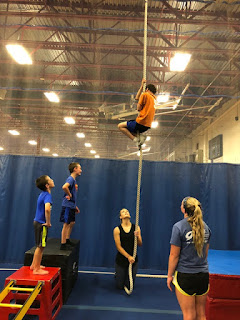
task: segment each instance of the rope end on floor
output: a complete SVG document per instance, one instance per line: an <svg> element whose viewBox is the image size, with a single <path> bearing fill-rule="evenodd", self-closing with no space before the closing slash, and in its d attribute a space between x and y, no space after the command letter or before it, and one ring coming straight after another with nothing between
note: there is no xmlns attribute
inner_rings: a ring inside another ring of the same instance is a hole
<svg viewBox="0 0 240 320"><path fill-rule="evenodd" d="M132 292L132 290L129 290L125 285L124 288L125 291L129 296Z"/></svg>

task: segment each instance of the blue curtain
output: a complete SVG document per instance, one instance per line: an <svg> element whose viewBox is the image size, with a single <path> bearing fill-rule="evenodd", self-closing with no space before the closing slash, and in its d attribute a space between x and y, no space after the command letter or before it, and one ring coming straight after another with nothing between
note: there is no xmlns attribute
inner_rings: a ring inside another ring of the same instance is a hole
<svg viewBox="0 0 240 320"><path fill-rule="evenodd" d="M80 256L79 265L91 267L113 267L116 251L113 239L113 228L119 224L119 210L124 207L129 208L133 223L135 219L136 191L137 183L138 161L129 161L98 159L56 158L5 155L0 157L0 262L22 263L24 259L24 252L34 245L34 234L32 225L35 214L37 198L40 192L35 185L35 179L42 174L47 174L55 180L55 187L52 191L53 200L52 219L52 227L49 233L49 237L60 238L62 224L59 221L63 193L61 188L69 174L68 169L68 164L73 161L80 162L83 170L82 175L77 178L79 187L77 203L80 209L80 214L76 216L76 223L73 230L72 238L80 239ZM143 245L138 251L140 268L157 269L166 269L169 251L169 242L173 224L183 218L180 209L181 201L185 196L192 195L201 201L204 212L204 219L212 230L211 249L240 250L240 244L238 233L240 225L240 166L227 164L203 164L164 162L155 162L143 161L140 214L140 226L142 231Z"/></svg>

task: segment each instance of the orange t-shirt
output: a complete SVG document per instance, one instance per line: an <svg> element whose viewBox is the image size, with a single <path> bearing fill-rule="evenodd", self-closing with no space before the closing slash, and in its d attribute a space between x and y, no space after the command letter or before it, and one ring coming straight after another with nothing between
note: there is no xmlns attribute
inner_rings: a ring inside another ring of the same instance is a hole
<svg viewBox="0 0 240 320"><path fill-rule="evenodd" d="M141 95L138 103L141 105L142 109L139 114L137 118L136 117L136 122L147 127L151 127L152 122L154 118L155 113L155 109L154 104L155 106L155 97L152 93L148 91L149 92L145 92Z"/></svg>

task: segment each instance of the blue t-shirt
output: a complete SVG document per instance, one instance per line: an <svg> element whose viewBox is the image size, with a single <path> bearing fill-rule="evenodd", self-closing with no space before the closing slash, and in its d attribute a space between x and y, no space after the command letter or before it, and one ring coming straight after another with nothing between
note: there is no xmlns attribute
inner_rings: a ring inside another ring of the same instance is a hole
<svg viewBox="0 0 240 320"><path fill-rule="evenodd" d="M69 190L72 196L70 200L67 200L66 198L67 194L64 192L62 204L63 207L76 208L76 192L78 187L75 179L70 175L67 179L65 183L69 183Z"/></svg>
<svg viewBox="0 0 240 320"><path fill-rule="evenodd" d="M208 264L206 254L206 247L209 242L211 235L211 231L204 221L204 238L203 257L199 257L196 250L193 242L192 229L189 223L186 218L173 225L172 234L170 242L171 244L181 248L180 253L179 260L177 265L176 270L183 273L189 273L208 272Z"/></svg>
<svg viewBox="0 0 240 320"><path fill-rule="evenodd" d="M35 221L36 221L43 224L46 223L45 212L45 205L46 203L50 203L52 206L52 197L50 193L46 191L42 191L39 196L37 201L37 205L36 214L34 220Z"/></svg>

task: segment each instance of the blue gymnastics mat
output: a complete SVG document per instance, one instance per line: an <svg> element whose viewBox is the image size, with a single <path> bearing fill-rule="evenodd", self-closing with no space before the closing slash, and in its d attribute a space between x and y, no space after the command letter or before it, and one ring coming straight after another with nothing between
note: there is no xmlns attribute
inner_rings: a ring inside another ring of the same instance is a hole
<svg viewBox="0 0 240 320"><path fill-rule="evenodd" d="M240 275L240 251L215 250L209 250L208 260L209 264L209 269L210 273L214 274L233 275Z"/></svg>

